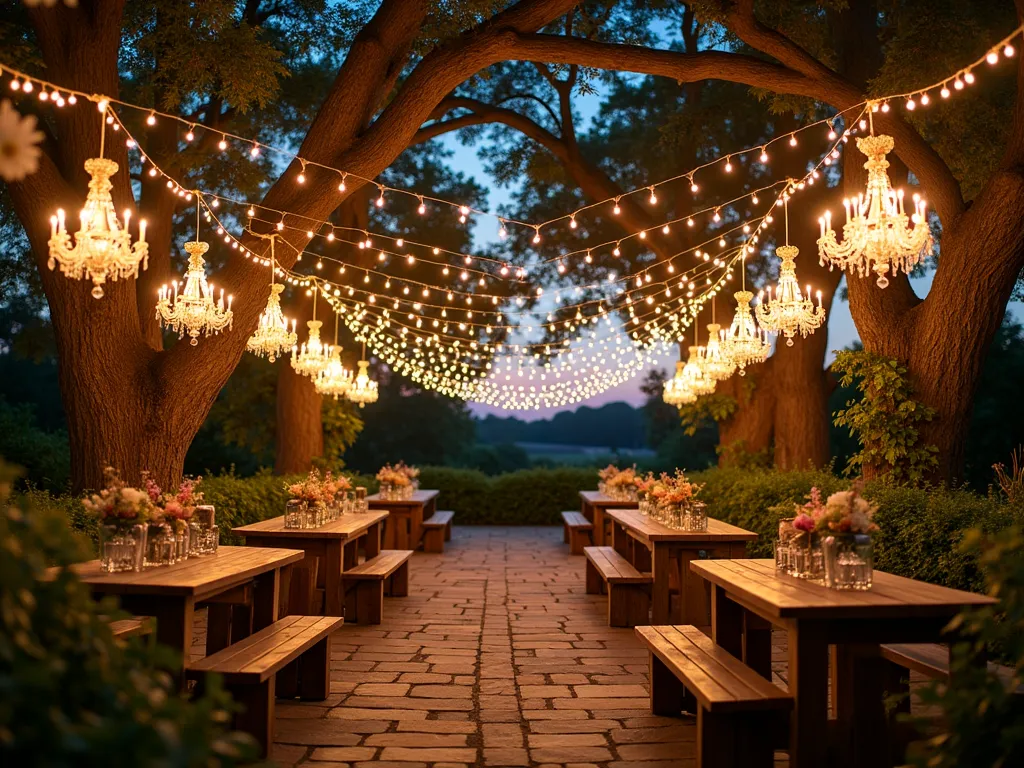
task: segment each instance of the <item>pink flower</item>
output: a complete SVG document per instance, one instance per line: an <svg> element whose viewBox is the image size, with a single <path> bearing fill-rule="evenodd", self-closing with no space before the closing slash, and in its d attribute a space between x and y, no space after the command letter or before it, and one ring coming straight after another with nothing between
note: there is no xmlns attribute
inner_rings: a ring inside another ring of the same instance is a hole
<svg viewBox="0 0 1024 768"><path fill-rule="evenodd" d="M813 518L806 513L801 513L793 520L792 527L798 530L808 532L814 530L815 526L815 522Z"/></svg>

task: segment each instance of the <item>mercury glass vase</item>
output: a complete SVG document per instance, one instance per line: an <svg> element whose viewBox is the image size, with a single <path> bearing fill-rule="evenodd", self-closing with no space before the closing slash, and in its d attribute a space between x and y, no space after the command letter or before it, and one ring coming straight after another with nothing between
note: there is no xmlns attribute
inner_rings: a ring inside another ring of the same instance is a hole
<svg viewBox="0 0 1024 768"><path fill-rule="evenodd" d="M108 573L142 570L146 545L147 525L100 525L100 554L101 570Z"/></svg>
<svg viewBox="0 0 1024 768"><path fill-rule="evenodd" d="M823 537L822 547L824 556L824 572L825 584L832 589L843 590L869 590L873 582L873 547L871 537L866 534L842 534Z"/></svg>
<svg viewBox="0 0 1024 768"><path fill-rule="evenodd" d="M284 523L285 529L303 529L312 527L310 518L309 505L304 501L297 499L292 499L287 502Z"/></svg>

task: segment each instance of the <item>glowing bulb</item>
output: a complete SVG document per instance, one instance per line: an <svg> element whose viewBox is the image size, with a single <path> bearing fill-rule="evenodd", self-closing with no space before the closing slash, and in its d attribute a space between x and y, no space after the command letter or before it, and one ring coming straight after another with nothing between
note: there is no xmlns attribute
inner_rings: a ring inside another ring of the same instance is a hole
<svg viewBox="0 0 1024 768"><path fill-rule="evenodd" d="M258 145L254 143L251 147L249 152L251 157L255 158L260 154L260 150Z"/></svg>
<svg viewBox="0 0 1024 768"><path fill-rule="evenodd" d="M950 92L948 88L944 85L941 90L940 94L942 98L947 98L950 96Z"/></svg>
<svg viewBox="0 0 1024 768"><path fill-rule="evenodd" d="M916 108L916 102L912 98L907 100L906 105L907 110L912 111Z"/></svg>
<svg viewBox="0 0 1024 768"><path fill-rule="evenodd" d="M973 84L975 81L975 77L972 72L968 71L964 74L964 79L967 84Z"/></svg>
<svg viewBox="0 0 1024 768"><path fill-rule="evenodd" d="M654 187L650 187L649 204L653 205L657 203L657 197L655 193Z"/></svg>
<svg viewBox="0 0 1024 768"><path fill-rule="evenodd" d="M759 161L763 164L768 162L769 157L766 151L766 148L762 148L761 152L759 156Z"/></svg>
<svg viewBox="0 0 1024 768"><path fill-rule="evenodd" d="M218 147L220 151L225 151L228 146L225 135L221 137L223 138L218 142Z"/></svg>
<svg viewBox="0 0 1024 768"><path fill-rule="evenodd" d="M731 163L731 156L727 158L727 160L724 169L727 173L732 171L733 167Z"/></svg>
<svg viewBox="0 0 1024 768"><path fill-rule="evenodd" d="M569 227L574 230L577 229L578 225L574 217L570 217Z"/></svg>
<svg viewBox="0 0 1024 768"><path fill-rule="evenodd" d="M986 57L987 64L993 65L997 64L999 60L999 56L998 52L993 50L988 53Z"/></svg>
<svg viewBox="0 0 1024 768"><path fill-rule="evenodd" d="M156 119L155 114L151 112L148 116L146 120L147 125L152 126L156 124Z"/></svg>
<svg viewBox="0 0 1024 768"><path fill-rule="evenodd" d="M797 140L795 134L791 134L789 141L789 145L793 147L797 146Z"/></svg>
<svg viewBox="0 0 1024 768"><path fill-rule="evenodd" d="M1008 58L1012 58L1015 54L1015 48L1011 44L1007 44L1003 49L1003 55Z"/></svg>
<svg viewBox="0 0 1024 768"><path fill-rule="evenodd" d="M927 93L921 94L920 102L922 106L927 106L930 102L930 98Z"/></svg>

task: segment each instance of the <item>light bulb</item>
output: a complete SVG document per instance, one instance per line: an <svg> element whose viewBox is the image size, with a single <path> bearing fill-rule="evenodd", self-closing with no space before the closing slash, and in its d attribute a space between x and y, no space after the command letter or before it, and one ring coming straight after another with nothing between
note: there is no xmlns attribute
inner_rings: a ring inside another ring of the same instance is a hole
<svg viewBox="0 0 1024 768"><path fill-rule="evenodd" d="M222 139L218 142L218 146L219 150L224 151L227 149L228 145L226 139L226 137L222 136Z"/></svg>

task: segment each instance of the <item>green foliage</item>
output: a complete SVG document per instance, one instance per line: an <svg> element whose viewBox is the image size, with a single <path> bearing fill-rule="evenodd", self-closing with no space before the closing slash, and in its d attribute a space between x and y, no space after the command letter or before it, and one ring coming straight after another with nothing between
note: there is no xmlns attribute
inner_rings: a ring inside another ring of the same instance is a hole
<svg viewBox="0 0 1024 768"><path fill-rule="evenodd" d="M941 712L939 733L911 747L911 763L922 768L956 768L963 766L994 768L1024 764L1024 720L1021 716L1020 697L1013 690L1024 681L1024 529L1015 526L995 536L985 536L979 531L969 531L960 550L966 555L978 559L985 571L988 594L999 600L999 605L962 613L946 628L957 635L951 651L951 682L934 681L918 693L924 705L938 708ZM1012 667L1014 675L1010 687L983 663L986 649L997 648Z"/></svg>
<svg viewBox="0 0 1024 768"><path fill-rule="evenodd" d="M34 409L30 404L10 404L0 393L0 457L25 469L23 480L31 485L58 492L67 488L70 475L70 461L67 433L62 431L46 432L37 427Z"/></svg>
<svg viewBox="0 0 1024 768"><path fill-rule="evenodd" d="M851 475L866 469L886 475L897 482L921 483L929 470L937 465L937 447L929 445L920 445L919 425L934 418L935 410L915 400L906 365L895 359L862 350L838 352L831 369L840 375L840 385L845 386L855 385L863 396L859 401L848 401L846 408L833 414L836 426L847 427L860 443L862 449L850 458L847 470Z"/></svg>
<svg viewBox="0 0 1024 768"><path fill-rule="evenodd" d="M113 640L108 617L118 615L112 602L94 603L88 590L67 567L82 558L83 551L58 510L34 507L26 497L10 504L8 497L13 476L9 469L0 464L0 659L0 762L6 765L87 766L128 766L161 765L186 767L233 766L250 762L257 749L249 736L225 731L232 700L214 680L203 697L187 699L167 672L175 660L169 650L134 639L123 645ZM55 579L44 578L47 565L59 567Z"/></svg>
<svg viewBox="0 0 1024 768"><path fill-rule="evenodd" d="M689 436L694 436L701 427L706 425L710 422L716 423L727 419L733 415L738 408L738 402L734 396L716 393L700 397L694 403L682 406L678 409L684 433Z"/></svg>

